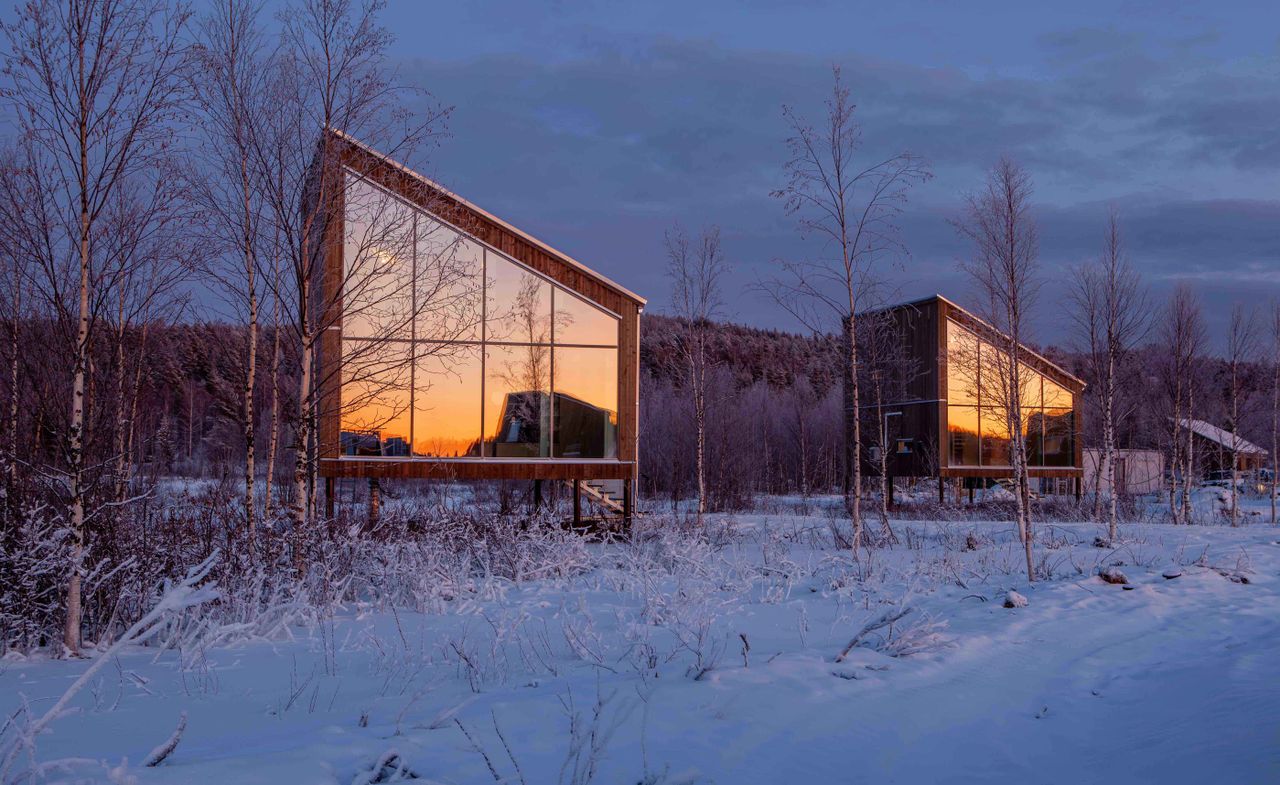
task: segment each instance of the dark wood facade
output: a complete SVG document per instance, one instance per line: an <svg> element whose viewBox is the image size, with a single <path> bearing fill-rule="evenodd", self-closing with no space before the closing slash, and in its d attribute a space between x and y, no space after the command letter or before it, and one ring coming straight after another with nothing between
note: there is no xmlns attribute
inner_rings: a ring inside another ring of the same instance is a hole
<svg viewBox="0 0 1280 785"><path fill-rule="evenodd" d="M890 454L888 460L889 474L900 477L979 478L996 479L1011 477L1011 468L1006 466L953 465L949 443L950 425L948 421L948 328L954 322L983 340L992 341L1002 338L993 326L940 295L930 297L880 310L873 313L891 320L892 328L901 342L905 361L916 368L894 403L879 407L863 404L860 408L865 428L874 424L874 417L889 417ZM1023 362L1042 376L1071 393L1072 439L1069 466L1029 466L1030 477L1081 479L1083 475L1082 426L1082 397L1084 382L1033 351L1023 346ZM874 473L879 467L868 462L865 468Z"/></svg>
<svg viewBox="0 0 1280 785"><path fill-rule="evenodd" d="M321 312L316 323L324 326L318 338L317 373L319 475L327 478L573 480L625 480L633 483L638 469L639 323L645 300L587 267L365 145L339 132L329 136L328 155L333 161L324 167L325 175L337 179L347 169L429 213L484 246L616 315L619 321L617 375L618 394L616 459L363 457L341 456L341 388L342 294L344 239L342 188L339 182L327 190L337 196L331 200L323 221L323 247L322 280L312 285Z"/></svg>

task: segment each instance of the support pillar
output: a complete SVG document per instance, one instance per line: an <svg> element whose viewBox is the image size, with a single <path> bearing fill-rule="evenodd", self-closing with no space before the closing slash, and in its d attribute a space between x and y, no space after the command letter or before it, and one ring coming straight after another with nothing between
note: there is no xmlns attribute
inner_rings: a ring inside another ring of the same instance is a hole
<svg viewBox="0 0 1280 785"><path fill-rule="evenodd" d="M628 479L624 481L623 490L623 517L625 522L631 523L633 516L634 492L633 479Z"/></svg>
<svg viewBox="0 0 1280 785"><path fill-rule="evenodd" d="M887 482L888 508L893 509L895 505L895 489L894 478L891 476L887 478Z"/></svg>
<svg viewBox="0 0 1280 785"><path fill-rule="evenodd" d="M1080 477L1073 478L1075 500L1078 505L1082 499L1082 478Z"/></svg>
<svg viewBox="0 0 1280 785"><path fill-rule="evenodd" d="M540 511L543 505L543 480L539 479L535 479L533 486L533 499L532 506L535 511Z"/></svg>
<svg viewBox="0 0 1280 785"><path fill-rule="evenodd" d="M335 478L331 477L324 478L325 498L325 514L328 519L333 519L335 516L335 487L336 483Z"/></svg>
<svg viewBox="0 0 1280 785"><path fill-rule="evenodd" d="M974 485L971 483L968 487L968 502L971 506L974 503L975 493Z"/></svg>
<svg viewBox="0 0 1280 785"><path fill-rule="evenodd" d="M368 525L371 530L376 526L380 516L381 498L381 490L378 478L369 478L369 485Z"/></svg>
<svg viewBox="0 0 1280 785"><path fill-rule="evenodd" d="M939 474L938 481L938 501L940 505L945 505L946 501L946 486L945 477Z"/></svg>
<svg viewBox="0 0 1280 785"><path fill-rule="evenodd" d="M581 507L581 479L574 478L572 490L573 498L573 522L575 526L580 526L582 522Z"/></svg>

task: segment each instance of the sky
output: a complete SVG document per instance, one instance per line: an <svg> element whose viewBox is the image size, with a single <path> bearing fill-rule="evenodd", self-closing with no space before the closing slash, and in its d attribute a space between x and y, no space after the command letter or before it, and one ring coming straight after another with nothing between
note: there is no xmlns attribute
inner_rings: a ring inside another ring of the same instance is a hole
<svg viewBox="0 0 1280 785"><path fill-rule="evenodd" d="M1235 301L1264 311L1280 293L1280 191L1280 5L1255 3L1074 2L1070 3L743 1L613 3L482 0L452 4L391 0L382 18L397 37L391 53L403 78L453 108L448 137L423 165L457 192L641 294L656 313L668 310L663 233L679 220L692 231L718 224L733 272L725 288L726 318L761 326L804 329L752 285L777 275L780 259L809 259L825 252L769 194L784 183L785 105L817 120L838 64L858 106L866 160L907 150L930 161L935 179L914 189L901 223L910 255L882 267L898 300L940 292L964 303L974 292L957 267L968 250L951 225L964 195L981 185L984 172L1003 154L1022 162L1034 178L1044 287L1035 325L1038 344L1070 344L1062 284L1074 268L1099 254L1107 210L1118 211L1129 258L1149 282L1153 303L1163 303L1174 281L1187 280L1203 294L1211 329L1220 334Z"/></svg>

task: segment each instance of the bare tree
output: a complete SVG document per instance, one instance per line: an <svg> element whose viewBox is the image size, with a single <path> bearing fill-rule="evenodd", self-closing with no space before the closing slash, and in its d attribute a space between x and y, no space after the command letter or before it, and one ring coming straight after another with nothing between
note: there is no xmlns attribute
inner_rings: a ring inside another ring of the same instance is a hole
<svg viewBox="0 0 1280 785"><path fill-rule="evenodd" d="M866 163L857 160L862 137L853 102L836 66L824 122L816 127L788 106L783 111L792 135L787 141L790 157L786 164L787 184L773 194L783 200L787 212L798 217L802 232L824 240L824 256L816 261L782 262L783 275L765 286L772 296L810 329L821 334L833 332L832 327L847 329L849 349L844 375L848 384L845 418L850 425L846 454L847 480L845 496L853 528L853 546L855 553L862 541L861 480L862 435L858 418L860 395L856 340L857 312L863 303L876 265L906 256L897 220L903 211L911 187L932 178L927 162L906 151Z"/></svg>
<svg viewBox="0 0 1280 785"><path fill-rule="evenodd" d="M907 344L895 311L880 310L864 314L860 320L858 341L863 375L862 387L869 392L869 401L861 407L860 418L869 413L874 416L870 451L875 461L880 488L878 512L883 542L897 542L889 520L890 484L894 481L889 471L896 439L892 436L891 419L903 416L902 411L892 408L906 398L908 383L921 372L907 350Z"/></svg>
<svg viewBox="0 0 1280 785"><path fill-rule="evenodd" d="M1270 492L1270 520L1272 524L1277 524L1277 503L1280 492L1280 302L1275 302L1272 307L1271 319L1272 367L1271 434L1272 438Z"/></svg>
<svg viewBox="0 0 1280 785"><path fill-rule="evenodd" d="M695 468L698 497L697 512L699 519L707 510L706 445L708 373L716 361L710 352L711 322L722 314L722 280L728 271L728 264L720 249L720 228L713 226L703 231L692 248L688 233L678 224L665 235L668 260L667 274L672 283L673 314L682 321L682 332L679 338L679 351L693 409L695 435Z"/></svg>
<svg viewBox="0 0 1280 785"><path fill-rule="evenodd" d="M50 301L75 322L69 390L70 417L65 436L65 481L71 556L66 594L65 650L79 653L81 626L81 582L86 543L86 470L85 437L90 348L98 323L98 310L110 285L111 260L103 259L102 216L129 183L146 183L163 168L180 94L182 57L180 33L188 14L162 0L74 0L31 0L16 21L5 28L9 46L5 72L10 81L9 98L23 139L31 145L40 201L31 207L45 212L38 222L47 241L40 244L48 255L42 260Z"/></svg>
<svg viewBox="0 0 1280 785"><path fill-rule="evenodd" d="M1237 304L1232 309L1227 340L1227 369L1228 373L1227 400L1231 431L1231 442L1229 450L1231 465L1231 496L1230 517L1233 528L1238 525L1239 488L1240 480L1239 473L1241 449L1243 440L1240 434L1242 420L1249 402L1249 391L1246 387L1245 368L1254 358L1257 352L1256 323L1252 312L1246 312L1243 307Z"/></svg>
<svg viewBox="0 0 1280 785"><path fill-rule="evenodd" d="M292 518L296 547L314 510L316 481L316 422L320 412L317 391L334 380L318 379L316 362L319 337L348 311L342 297L361 297L374 309L377 296L403 273L393 262L414 239L411 227L406 238L406 213L388 198L366 224L357 259L345 266L344 279L332 287L341 302L330 302L317 287L326 255L325 222L339 204L353 202L352 188L369 188L362 180L344 176L339 155L340 133L367 143L390 158L409 160L420 146L437 138L449 110L432 107L416 115L407 108L411 99L424 99L422 92L401 84L386 61L392 36L376 19L385 4L379 0L301 0L281 13L282 43L273 60L265 101L272 108L253 137L254 153L263 170L263 198L282 272L273 291L286 314L281 321L291 333L298 365L295 411L292 416L294 455ZM414 313L402 310L396 318L382 319L384 335L412 323ZM368 362L381 362L387 353L379 341L370 341ZM387 307L398 307L404 299L402 294L385 300ZM446 275L436 279L440 288L452 286ZM295 565L305 567L300 550L295 547ZM366 192L355 201L378 202ZM404 373L405 360L389 373Z"/></svg>
<svg viewBox="0 0 1280 785"><path fill-rule="evenodd" d="M1145 333L1148 322L1147 297L1138 275L1129 264L1123 251L1118 218L1113 211L1109 218L1102 256L1098 260L1077 270L1071 286L1072 315L1078 335L1084 346L1091 377L1098 390L1096 394L1102 421L1102 456L1098 472L1108 480L1108 537L1116 540L1118 517L1117 436L1116 421L1124 415L1119 411L1119 379L1122 363ZM1103 496L1097 483L1095 497L1095 517L1099 517Z"/></svg>
<svg viewBox="0 0 1280 785"><path fill-rule="evenodd" d="M1194 432L1186 423L1195 416L1198 371L1206 341L1206 334L1199 300L1192 289L1183 283L1174 288L1167 309L1161 339L1168 353L1164 368L1165 382L1171 406L1170 479L1170 510L1174 523L1187 523L1190 519L1190 495L1195 465Z"/></svg>
<svg viewBox="0 0 1280 785"><path fill-rule="evenodd" d="M244 373L241 389L244 445L244 498L245 522L253 543L256 511L255 493L256 413L254 402L257 373L260 315L259 288L261 233L265 227L261 168L254 152L255 122L270 109L262 104L269 64L258 22L261 9L257 0L218 0L214 8L200 21L191 74L191 90L199 110L199 164L191 173L192 191L200 206L217 252L208 255L204 273L216 283L246 326Z"/></svg>
<svg viewBox="0 0 1280 785"><path fill-rule="evenodd" d="M1027 336L1027 319L1038 293L1038 233L1031 211L1032 181L1027 171L1006 157L989 171L985 187L967 198L963 217L953 223L959 233L973 244L972 256L961 266L974 280L983 303L981 313L995 329L992 339L998 350L989 360L983 356L983 400L995 400L1010 438L1016 517L1020 537L1024 545L1028 580L1034 582L1033 539L1030 517L1030 493L1023 406L1027 385L1033 380L1023 361L1023 342Z"/></svg>

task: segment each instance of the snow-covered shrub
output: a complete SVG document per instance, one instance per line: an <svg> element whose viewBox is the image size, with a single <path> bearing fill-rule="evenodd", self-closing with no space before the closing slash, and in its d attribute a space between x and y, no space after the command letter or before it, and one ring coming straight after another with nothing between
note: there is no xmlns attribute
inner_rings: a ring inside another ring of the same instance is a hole
<svg viewBox="0 0 1280 785"><path fill-rule="evenodd" d="M0 656L11 650L26 651L45 645L56 632L62 616L61 591L65 584L67 571L66 530L45 506L39 506L32 509L16 511L18 515L12 526L0 530L0 645Z"/></svg>

